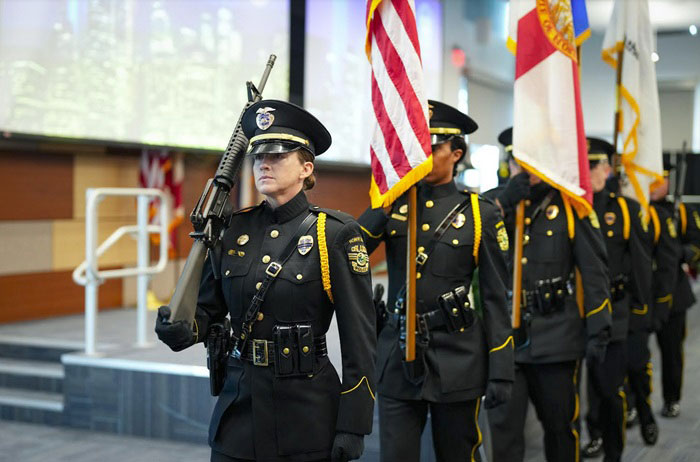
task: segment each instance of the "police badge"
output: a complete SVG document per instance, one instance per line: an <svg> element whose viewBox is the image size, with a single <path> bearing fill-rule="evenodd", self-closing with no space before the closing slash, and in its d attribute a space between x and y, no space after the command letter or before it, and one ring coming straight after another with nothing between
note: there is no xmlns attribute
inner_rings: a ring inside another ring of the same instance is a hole
<svg viewBox="0 0 700 462"><path fill-rule="evenodd" d="M302 255L306 255L311 249L313 247L314 241L313 237L310 235L305 235L300 237L297 244L297 248L298 252Z"/></svg>
<svg viewBox="0 0 700 462"><path fill-rule="evenodd" d="M271 111L274 111L276 109L269 107L265 107L263 108L259 108L256 112L257 116L256 117L256 125L262 130L266 130L271 127L273 123L275 118Z"/></svg>
<svg viewBox="0 0 700 462"><path fill-rule="evenodd" d="M452 226L457 229L461 228L465 224L466 220L466 216L462 213L459 213L453 220L451 223Z"/></svg>
<svg viewBox="0 0 700 462"><path fill-rule="evenodd" d="M559 210L558 206L553 204L547 207L545 211L546 216L549 220L553 220L554 219L558 216Z"/></svg>
<svg viewBox="0 0 700 462"><path fill-rule="evenodd" d="M615 222L616 218L616 216L614 212L606 212L604 215L604 220L608 226L612 226Z"/></svg>

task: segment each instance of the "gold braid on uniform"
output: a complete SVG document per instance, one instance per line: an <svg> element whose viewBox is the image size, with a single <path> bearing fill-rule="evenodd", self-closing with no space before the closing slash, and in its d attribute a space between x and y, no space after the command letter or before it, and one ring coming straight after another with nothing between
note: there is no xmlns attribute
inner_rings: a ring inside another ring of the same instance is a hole
<svg viewBox="0 0 700 462"><path fill-rule="evenodd" d="M321 268L322 282L324 290L327 294L329 299L333 304L333 298L331 288L331 284L329 263L325 229L327 213L320 212L318 217L317 228L317 240L319 247L320 262Z"/></svg>
<svg viewBox="0 0 700 462"><path fill-rule="evenodd" d="M659 240L660 236L661 229L660 228L660 223L659 219L658 214L655 209L654 206L650 206L649 209L650 214L654 227L654 244L657 244Z"/></svg>
<svg viewBox="0 0 700 462"><path fill-rule="evenodd" d="M681 233L684 237L685 236L687 228L687 211L685 205L686 204L680 203L679 206L680 219L681 227Z"/></svg>
<svg viewBox="0 0 700 462"><path fill-rule="evenodd" d="M625 240L628 240L630 236L630 219L628 207L626 201L622 196L617 196L617 200L621 209L623 218L623 236Z"/></svg>
<svg viewBox="0 0 700 462"><path fill-rule="evenodd" d="M481 216L479 206L479 199L477 194L471 194L471 200L472 210L474 222L474 237L473 254L476 266L478 264L479 250L482 233L482 227Z"/></svg>

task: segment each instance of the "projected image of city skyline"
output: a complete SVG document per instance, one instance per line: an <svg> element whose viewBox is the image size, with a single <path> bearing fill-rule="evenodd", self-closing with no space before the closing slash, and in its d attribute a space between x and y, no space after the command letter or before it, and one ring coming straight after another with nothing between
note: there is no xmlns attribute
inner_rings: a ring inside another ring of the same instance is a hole
<svg viewBox="0 0 700 462"><path fill-rule="evenodd" d="M274 53L278 58L265 90L265 98L288 99L289 0L0 0L0 130L76 138L108 139L141 143L218 149L225 147L246 99L245 80L252 80L257 84L269 54Z"/></svg>

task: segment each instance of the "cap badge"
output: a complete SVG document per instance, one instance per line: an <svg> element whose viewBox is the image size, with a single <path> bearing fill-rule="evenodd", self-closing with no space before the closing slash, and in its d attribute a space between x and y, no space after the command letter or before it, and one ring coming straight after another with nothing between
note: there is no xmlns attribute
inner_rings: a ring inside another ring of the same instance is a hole
<svg viewBox="0 0 700 462"><path fill-rule="evenodd" d="M314 238L310 235L305 235L300 237L297 244L297 248L298 252L302 255L306 255L312 249L314 242Z"/></svg>
<svg viewBox="0 0 700 462"><path fill-rule="evenodd" d="M551 205L546 208L545 214L549 220L553 220L558 216L559 210L559 209L557 205Z"/></svg>
<svg viewBox="0 0 700 462"><path fill-rule="evenodd" d="M273 123L275 118L271 111L274 111L276 109L269 107L263 107L265 108L260 108L255 112L257 113L256 120L256 125L262 130L266 130L271 127Z"/></svg>

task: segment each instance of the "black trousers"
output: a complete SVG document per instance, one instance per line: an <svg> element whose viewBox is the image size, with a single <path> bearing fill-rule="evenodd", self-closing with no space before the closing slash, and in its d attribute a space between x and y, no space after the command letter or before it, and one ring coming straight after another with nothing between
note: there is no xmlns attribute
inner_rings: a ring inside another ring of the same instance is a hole
<svg viewBox="0 0 700 462"><path fill-rule="evenodd" d="M212 450L211 455L210 462L256 462L248 459L243 459L233 458L222 453ZM326 460L318 461L319 462L331 462L330 459Z"/></svg>
<svg viewBox="0 0 700 462"><path fill-rule="evenodd" d="M627 359L627 406L630 410L633 406L637 410L641 424L644 425L655 421L651 408L652 379L653 375L652 364L650 360L650 351L648 347L649 334L645 332L629 332L627 340L627 348L628 352Z"/></svg>
<svg viewBox="0 0 700 462"><path fill-rule="evenodd" d="M686 311L672 314L659 332L657 332L657 342L661 352L662 370L663 398L665 402L671 402L680 401L681 395L684 356L683 355L683 343L685 339L686 331Z"/></svg>
<svg viewBox="0 0 700 462"><path fill-rule="evenodd" d="M481 431L478 426L478 418L480 407L480 399L453 403L435 403L417 400L401 400L380 395L378 399L380 432L380 461L385 462L419 462L421 437L427 419L428 411L430 411L434 450L437 462L457 462L474 461L482 439Z"/></svg>
<svg viewBox="0 0 700 462"><path fill-rule="evenodd" d="M579 460L579 401L577 388L578 360L547 364L516 364L515 379L512 396L508 402L487 411L491 433L493 462L520 462L524 460L525 449L524 432L528 403L528 399L532 401L544 430L545 459L550 462L566 462Z"/></svg>
<svg viewBox="0 0 700 462"><path fill-rule="evenodd" d="M587 361L587 387L589 408L586 418L587 425L591 438L603 437L604 461L619 461L624 447L625 435L626 400L623 388L626 373L627 355L627 347L625 342L613 342L608 345L604 361L600 363Z"/></svg>

